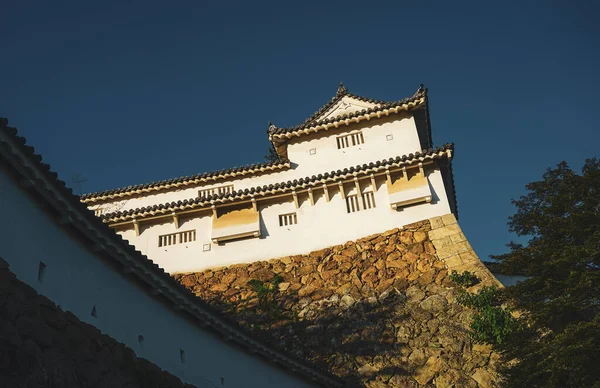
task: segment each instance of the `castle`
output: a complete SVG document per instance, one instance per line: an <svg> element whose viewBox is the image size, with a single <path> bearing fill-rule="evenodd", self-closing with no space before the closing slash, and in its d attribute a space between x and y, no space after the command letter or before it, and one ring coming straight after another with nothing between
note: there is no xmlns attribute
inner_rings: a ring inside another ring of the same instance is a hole
<svg viewBox="0 0 600 388"><path fill-rule="evenodd" d="M305 253L426 219L451 213L458 216L451 164L453 145L448 144L435 148L432 141L427 91L422 85L410 98L392 102L382 101L351 94L341 83L334 97L300 125L283 129L271 124L267 132L277 157L275 161L84 195L80 199L107 224L169 273L185 272Z"/></svg>
<svg viewBox="0 0 600 388"><path fill-rule="evenodd" d="M0 226L0 317L2 358L0 380L1 386L28 386L53 384L67 387L88 386L235 387L343 387L348 377L379 386L466 386L491 387L498 358L487 348L471 344L463 320L466 313L457 304L450 277L451 271L470 271L483 281L478 286L500 284L478 259L459 226L451 163L453 145L433 148L427 92L421 85L413 96L393 103L352 95L341 84L334 98L299 126L288 128L269 127L268 134L277 158L271 162L85 195L76 197L6 119L0 121L0 208L7 221ZM284 317L266 328L277 346L248 331L247 315L254 316L257 301L248 288L251 280L265 281L279 277L278 291L287 309L297 312L297 322ZM219 312L222 305L235 306L230 316ZM355 341L355 347L342 346L342 337ZM363 357L366 344L374 350L373 357ZM316 361L327 363L327 371L314 366ZM325 345L316 356L316 344ZM325 331L320 322L332 323Z"/></svg>

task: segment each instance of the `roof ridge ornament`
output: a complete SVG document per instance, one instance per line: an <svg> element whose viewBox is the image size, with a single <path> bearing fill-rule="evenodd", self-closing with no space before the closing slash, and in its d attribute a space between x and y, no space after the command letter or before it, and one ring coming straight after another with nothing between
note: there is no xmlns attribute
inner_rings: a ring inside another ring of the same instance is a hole
<svg viewBox="0 0 600 388"><path fill-rule="evenodd" d="M269 121L268 124L268 129L267 133L270 133L275 131L279 128L273 124L273 123Z"/></svg>
<svg viewBox="0 0 600 388"><path fill-rule="evenodd" d="M428 89L423 86L425 85L421 83L419 88L417 90L413 96L414 97L421 96L425 96L427 93Z"/></svg>
<svg viewBox="0 0 600 388"><path fill-rule="evenodd" d="M340 82L336 93L336 97L338 97L343 95L348 94L348 91L343 84L343 82Z"/></svg>

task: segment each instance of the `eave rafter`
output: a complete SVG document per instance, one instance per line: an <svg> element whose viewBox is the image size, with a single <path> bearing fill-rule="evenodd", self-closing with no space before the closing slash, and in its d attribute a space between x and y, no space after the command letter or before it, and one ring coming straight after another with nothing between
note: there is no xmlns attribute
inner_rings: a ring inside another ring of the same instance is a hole
<svg viewBox="0 0 600 388"><path fill-rule="evenodd" d="M392 158L367 165L358 166L334 172L278 184L241 190L228 194L206 198L197 198L120 212L106 214L102 216L103 221L114 226L129 223L133 220L161 218L170 215L174 212L181 214L212 209L214 213L218 207L249 202L267 200L286 195L292 195L296 208L299 207L298 193L306 192L310 197L315 189L337 185L344 199L344 183L351 183L356 185L358 179L368 179L373 181L377 175L384 175L389 179L390 171L400 170L404 168L418 168L420 163L424 165L432 163L434 159L451 158L452 144L448 144L441 148L432 149L402 157ZM313 198L311 203L315 203Z"/></svg>

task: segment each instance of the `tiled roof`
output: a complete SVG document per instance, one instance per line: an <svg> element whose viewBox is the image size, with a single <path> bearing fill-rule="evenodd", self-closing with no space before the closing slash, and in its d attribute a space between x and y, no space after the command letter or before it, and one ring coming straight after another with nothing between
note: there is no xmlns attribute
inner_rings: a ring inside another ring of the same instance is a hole
<svg viewBox="0 0 600 388"><path fill-rule="evenodd" d="M364 120L369 120L374 117L381 117L382 113L386 116L392 113L415 109L425 104L427 97L427 91L422 84L413 96L402 100L389 102L371 99L355 95L348 92L341 84L338 92L334 98L301 124L295 127L281 128L271 125L268 131L270 139L279 139L290 138L292 134L300 135L318 131L322 129L337 128L340 122L347 124ZM319 117L343 98L345 95L363 101L377 104L375 107L345 114L321 120L318 120Z"/></svg>
<svg viewBox="0 0 600 388"><path fill-rule="evenodd" d="M339 170L279 183L261 186L240 190L230 193L177 201L156 205L104 214L100 217L106 222L116 222L129 220L137 217L169 214L175 210L186 210L205 207L217 203L223 203L247 200L255 197L279 194L309 187L317 187L325 183L347 178L353 176L368 174L388 168L403 166L422 161L450 157L454 145L450 143L438 148L425 150L411 154L369 163Z"/></svg>
<svg viewBox="0 0 600 388"><path fill-rule="evenodd" d="M206 183L212 183L230 178L261 173L267 173L276 172L289 169L291 165L289 160L281 160L279 161L262 163L204 173L143 184L86 194L81 196L81 201L87 203L124 197L142 193L162 190Z"/></svg>
<svg viewBox="0 0 600 388"><path fill-rule="evenodd" d="M246 351L261 357L290 372L328 387L342 387L343 383L326 372L295 359L280 351L255 339L241 327L216 311L174 279L161 268L139 252L112 229L103 223L79 199L51 169L49 165L42 162L42 157L36 154L33 147L26 145L26 139L19 136L15 128L9 127L6 119L0 117L0 161L18 176L23 187L35 194L34 199L48 206L64 222L70 223L74 232L93 249L103 256L108 257L118 266L132 271L131 280L135 279L147 285L148 292L154 291L160 293L168 303L187 317L192 317L200 327L205 327L231 342L235 343Z"/></svg>

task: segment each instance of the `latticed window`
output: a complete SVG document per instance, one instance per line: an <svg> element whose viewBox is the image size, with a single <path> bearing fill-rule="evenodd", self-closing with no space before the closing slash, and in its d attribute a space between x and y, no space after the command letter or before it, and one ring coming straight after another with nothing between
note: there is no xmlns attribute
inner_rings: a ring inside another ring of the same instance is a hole
<svg viewBox="0 0 600 388"><path fill-rule="evenodd" d="M280 226L286 226L290 225L297 224L297 217L296 213L288 213L290 214L285 214L279 215L279 222Z"/></svg>
<svg viewBox="0 0 600 388"><path fill-rule="evenodd" d="M214 195L229 194L233 192L234 187L233 183L229 185L228 185L203 189L202 189L198 191L198 195L200 198Z"/></svg>
<svg viewBox="0 0 600 388"><path fill-rule="evenodd" d="M364 144L364 138L362 132L355 132L357 133L353 133L343 136L337 137L337 143L338 149L348 148L349 147Z"/></svg>
<svg viewBox="0 0 600 388"><path fill-rule="evenodd" d="M358 195L348 195L346 198L347 212L350 213L360 211L359 200L359 199Z"/></svg>
<svg viewBox="0 0 600 388"><path fill-rule="evenodd" d="M371 209L376 207L374 195L375 194L371 191L362 194L363 205L363 209L368 210L366 209Z"/></svg>
<svg viewBox="0 0 600 388"><path fill-rule="evenodd" d="M160 247L173 245L191 242L196 241L196 229L193 230L185 231L169 234L159 236L158 246Z"/></svg>

